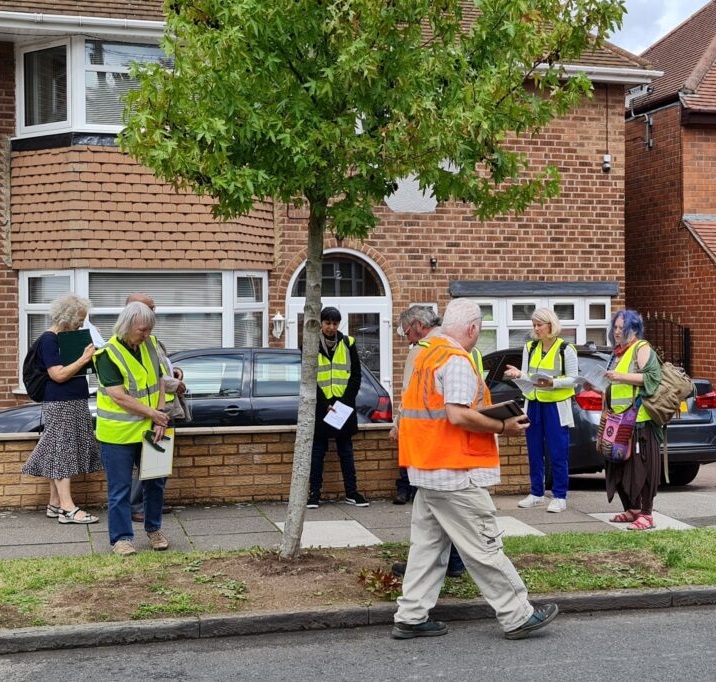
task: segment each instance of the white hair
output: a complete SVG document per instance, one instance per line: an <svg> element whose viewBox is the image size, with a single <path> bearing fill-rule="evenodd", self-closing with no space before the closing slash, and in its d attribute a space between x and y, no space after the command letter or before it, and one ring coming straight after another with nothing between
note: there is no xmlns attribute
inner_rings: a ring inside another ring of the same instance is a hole
<svg viewBox="0 0 716 682"><path fill-rule="evenodd" d="M451 330L461 330L465 328L473 322L481 322L482 316L480 306L473 300L468 298L457 298L450 301L445 310L442 327L444 332L449 335Z"/></svg>

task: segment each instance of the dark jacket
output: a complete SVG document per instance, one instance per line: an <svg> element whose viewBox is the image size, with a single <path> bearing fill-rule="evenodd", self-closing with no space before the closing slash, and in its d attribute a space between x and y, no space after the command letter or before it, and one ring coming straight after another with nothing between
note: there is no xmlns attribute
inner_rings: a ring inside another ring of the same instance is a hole
<svg viewBox="0 0 716 682"><path fill-rule="evenodd" d="M338 398L327 399L321 389L317 387L317 397L315 431L315 436L332 437L340 436L344 437L354 435L357 431L357 416L355 409L340 431L322 422L328 411L329 406L338 400L351 407L355 408L357 396L361 382L361 367L355 341L352 346L348 346L351 367L349 380L344 395ZM348 345L346 337L341 332L337 332L338 342ZM319 353L331 360L324 350L322 345L319 345Z"/></svg>

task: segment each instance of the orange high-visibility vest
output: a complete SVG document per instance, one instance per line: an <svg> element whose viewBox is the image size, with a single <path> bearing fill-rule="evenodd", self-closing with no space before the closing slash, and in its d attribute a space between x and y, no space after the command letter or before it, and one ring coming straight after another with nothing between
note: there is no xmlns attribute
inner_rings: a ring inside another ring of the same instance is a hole
<svg viewBox="0 0 716 682"><path fill-rule="evenodd" d="M399 425L399 463L401 467L414 467L427 470L450 469L493 468L499 466L499 455L494 434L470 432L451 424L447 418L444 398L437 390L435 383L435 372L454 356L462 356L469 360L469 356L462 348L456 347L442 337L430 338L430 344L416 359L415 368L408 387L402 397L402 410ZM482 378L476 374L479 388L471 405L472 409L489 406L492 402L489 391Z"/></svg>

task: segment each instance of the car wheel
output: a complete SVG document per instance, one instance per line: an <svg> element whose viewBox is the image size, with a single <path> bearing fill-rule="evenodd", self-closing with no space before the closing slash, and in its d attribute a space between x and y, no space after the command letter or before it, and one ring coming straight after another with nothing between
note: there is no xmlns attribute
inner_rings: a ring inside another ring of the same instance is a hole
<svg viewBox="0 0 716 682"><path fill-rule="evenodd" d="M669 485L674 486L685 486L692 482L699 472L700 467L700 463L688 463L684 464L673 465L669 466Z"/></svg>

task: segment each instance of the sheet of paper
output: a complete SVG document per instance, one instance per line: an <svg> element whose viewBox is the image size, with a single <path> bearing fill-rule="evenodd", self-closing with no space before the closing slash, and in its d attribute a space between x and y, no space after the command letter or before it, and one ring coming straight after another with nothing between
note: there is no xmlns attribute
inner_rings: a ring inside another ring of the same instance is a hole
<svg viewBox="0 0 716 682"><path fill-rule="evenodd" d="M588 383L601 393L604 393L608 387L610 383L606 376L606 370L596 365L583 375L578 376L576 380L578 384Z"/></svg>
<svg viewBox="0 0 716 682"><path fill-rule="evenodd" d="M166 439L161 440L155 447L144 439L142 442L142 447L140 467L140 480L143 480L166 477L172 475L174 440L175 429L167 429L165 432Z"/></svg>
<svg viewBox="0 0 716 682"><path fill-rule="evenodd" d="M529 380L520 378L518 379L512 379L512 380L518 388L523 394L523 395L527 395L532 392L535 388L534 384Z"/></svg>
<svg viewBox="0 0 716 682"><path fill-rule="evenodd" d="M329 410L324 418L324 422L337 429L341 429L355 409L339 401L336 401L333 405L333 410Z"/></svg>

